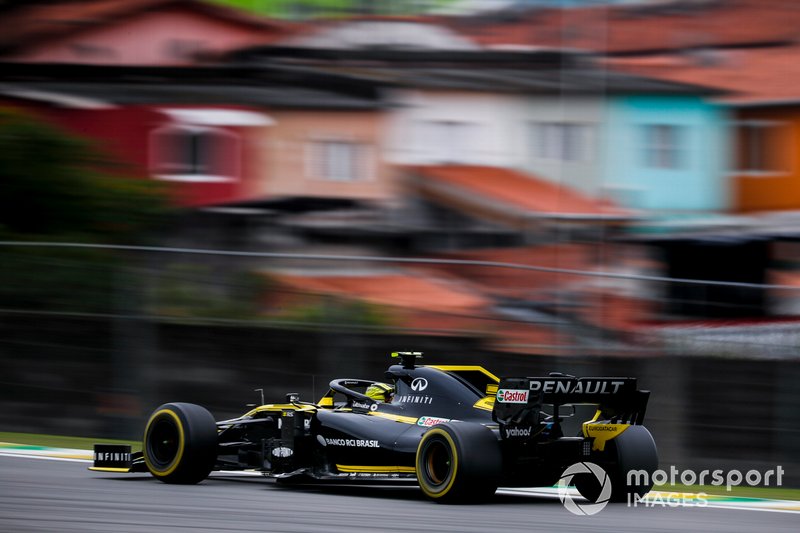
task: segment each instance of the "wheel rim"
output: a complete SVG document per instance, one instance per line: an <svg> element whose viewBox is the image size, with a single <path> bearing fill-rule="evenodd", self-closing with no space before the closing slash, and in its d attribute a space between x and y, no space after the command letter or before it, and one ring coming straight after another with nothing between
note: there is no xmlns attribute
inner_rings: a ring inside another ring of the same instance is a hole
<svg viewBox="0 0 800 533"><path fill-rule="evenodd" d="M444 484L448 479L451 473L452 463L452 456L449 447L443 442L439 440L432 440L427 446L424 463L426 476L431 484L438 487Z"/></svg>
<svg viewBox="0 0 800 533"><path fill-rule="evenodd" d="M178 453L180 445L180 433L176 423L170 417L162 417L154 421L147 444L148 452L151 460L154 465L162 468L168 466L175 458Z"/></svg>

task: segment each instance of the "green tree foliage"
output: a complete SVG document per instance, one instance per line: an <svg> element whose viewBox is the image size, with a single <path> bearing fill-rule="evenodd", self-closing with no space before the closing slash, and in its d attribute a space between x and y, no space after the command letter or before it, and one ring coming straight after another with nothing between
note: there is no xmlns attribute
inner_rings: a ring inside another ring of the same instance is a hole
<svg viewBox="0 0 800 533"><path fill-rule="evenodd" d="M157 226L165 212L164 195L158 184L150 180L122 177L122 167L104 154L87 140L66 132L19 111L0 109L0 233L54 237L80 236L83 240L120 242L140 238L149 230Z"/></svg>
<svg viewBox="0 0 800 533"><path fill-rule="evenodd" d="M158 182L124 176L124 168L104 154L90 142L17 110L0 109L0 240L129 244L142 241L162 223L167 212L165 197ZM127 262L117 253L103 250L44 248L2 245L0 253L0 308L28 311L112 312L120 310L119 267Z"/></svg>
<svg viewBox="0 0 800 533"><path fill-rule="evenodd" d="M351 16L356 15L406 15L433 12L458 2L458 0L211 0L212 2L249 11L276 18L296 19Z"/></svg>

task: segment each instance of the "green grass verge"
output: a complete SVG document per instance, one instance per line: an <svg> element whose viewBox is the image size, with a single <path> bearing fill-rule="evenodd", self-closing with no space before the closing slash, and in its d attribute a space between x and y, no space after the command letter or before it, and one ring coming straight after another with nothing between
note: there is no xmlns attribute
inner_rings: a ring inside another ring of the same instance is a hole
<svg viewBox="0 0 800 533"><path fill-rule="evenodd" d="M800 501L800 489L794 488L737 486L731 487L731 491L727 491L725 486L703 485L676 485L672 486L654 487L654 489L663 492L673 492L704 493L712 495L747 498L757 498Z"/></svg>
<svg viewBox="0 0 800 533"><path fill-rule="evenodd" d="M94 444L127 444L131 445L133 451L141 451L141 442L100 438L87 438L24 433L0 432L0 442L5 442L19 444L51 447L87 450L92 450Z"/></svg>

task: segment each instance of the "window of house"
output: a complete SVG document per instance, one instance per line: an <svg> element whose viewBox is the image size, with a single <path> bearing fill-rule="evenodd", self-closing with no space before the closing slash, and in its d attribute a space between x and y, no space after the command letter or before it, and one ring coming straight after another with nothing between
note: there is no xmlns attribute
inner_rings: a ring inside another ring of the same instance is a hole
<svg viewBox="0 0 800 533"><path fill-rule="evenodd" d="M418 141L422 143L421 147L423 151L431 155L434 162L441 163L468 163L477 161L479 155L479 150L477 137L478 133L478 125L474 123L451 120L443 120L439 121L427 121L422 124L422 131Z"/></svg>
<svg viewBox="0 0 800 533"><path fill-rule="evenodd" d="M786 170L787 166L786 155L790 152L789 148L782 149L784 135L787 129L786 124L770 121L745 121L735 124L736 140L736 169L741 172L754 174L776 172Z"/></svg>
<svg viewBox="0 0 800 533"><path fill-rule="evenodd" d="M368 165L369 149L366 144L352 141L340 140L322 140L311 142L311 159L312 177L332 181L361 181L369 178Z"/></svg>
<svg viewBox="0 0 800 533"><path fill-rule="evenodd" d="M238 178L240 151L238 138L230 132L216 128L188 126L170 126L155 131L151 137L151 165L153 171L159 178L180 181L228 181Z"/></svg>
<svg viewBox="0 0 800 533"><path fill-rule="evenodd" d="M530 136L532 140L532 152L537 158L564 161L588 161L591 157L591 144L592 128L589 124L550 122L537 122L530 125Z"/></svg>
<svg viewBox="0 0 800 533"><path fill-rule="evenodd" d="M676 169L681 167L683 163L684 150L683 127L672 125L657 124L645 126L643 138L644 142L644 162L647 167L663 169Z"/></svg>

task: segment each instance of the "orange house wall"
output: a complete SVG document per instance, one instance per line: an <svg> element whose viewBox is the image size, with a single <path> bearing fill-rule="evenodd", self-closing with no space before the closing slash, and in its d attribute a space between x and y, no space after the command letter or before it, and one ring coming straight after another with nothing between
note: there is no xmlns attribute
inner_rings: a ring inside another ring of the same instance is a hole
<svg viewBox="0 0 800 533"><path fill-rule="evenodd" d="M772 109L744 110L739 112L737 116L738 120L760 120L777 122L786 126L773 138L774 142L768 149L768 157L779 162L781 171L759 175L744 175L736 172L733 177L733 185L735 197L735 211L746 212L773 210L789 210L800 209L800 108L781 107ZM736 145L737 150L742 148Z"/></svg>

